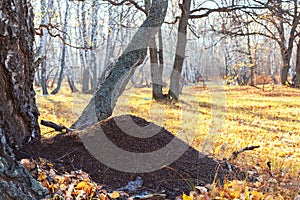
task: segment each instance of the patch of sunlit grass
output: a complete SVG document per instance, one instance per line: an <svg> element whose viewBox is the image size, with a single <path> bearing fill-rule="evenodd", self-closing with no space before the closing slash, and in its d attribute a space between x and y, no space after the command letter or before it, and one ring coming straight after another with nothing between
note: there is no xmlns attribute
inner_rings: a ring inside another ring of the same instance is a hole
<svg viewBox="0 0 300 200"><path fill-rule="evenodd" d="M274 198L280 195L292 198L296 191L300 191L300 185L293 187L299 183L300 169L300 90L285 87L273 86L265 86L264 90L251 87L235 87L223 86L225 96L215 101L214 91L222 94L222 90L198 87L185 87L178 103L174 104L168 103L155 102L152 98L151 88L143 88L126 90L118 101L113 116L124 114L130 114L138 116L164 127L171 132L180 137L185 138L184 134L192 135L189 139L194 148L201 151L205 143L210 141L210 148L208 153L220 159L229 158L232 152L247 146L256 145L261 147L253 151L243 153L235 160L235 164L247 170L256 166L262 174L267 167L266 163L271 161L271 170L275 179L284 180L288 177L292 185L277 184L277 190L285 190L284 194L279 191L268 192L263 198L274 193ZM57 95L44 96L38 95L37 100L42 119L49 120L69 126L74 122L90 99L92 95L74 94L65 92ZM236 188L231 185L224 186L223 190L232 191L232 195L238 195ZM250 190L248 196L259 196L260 194ZM264 186L254 190L263 194ZM247 187L246 183L237 182L243 188ZM43 134L51 130L42 127ZM214 105L219 103L223 105Z"/></svg>

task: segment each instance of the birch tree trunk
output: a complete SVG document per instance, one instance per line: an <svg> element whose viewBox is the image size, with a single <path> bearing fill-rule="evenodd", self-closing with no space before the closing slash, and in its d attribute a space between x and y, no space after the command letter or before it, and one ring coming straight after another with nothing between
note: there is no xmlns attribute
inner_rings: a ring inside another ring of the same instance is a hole
<svg viewBox="0 0 300 200"><path fill-rule="evenodd" d="M82 82L82 92L87 93L89 89L89 76L90 78L89 72L89 68L87 65L87 51L86 49L84 50L80 50L80 57L83 77ZM82 30L82 34L79 35L81 43L85 48L88 48L87 39L87 31L86 22L86 18L85 1L81 2L81 24L80 26ZM80 8L78 3L77 12L79 18L80 14L80 12L79 14Z"/></svg>
<svg viewBox="0 0 300 200"><path fill-rule="evenodd" d="M125 50L119 58L116 63L113 67L105 81L95 93L93 97L79 118L72 126L73 128L82 129L106 118L111 116L117 100L124 90L126 85L133 74L137 66L142 63L145 58L147 54L147 49L149 45L149 39L153 38L162 24L166 15L168 2L167 0L154 0L152 4L151 10L148 16L135 34Z"/></svg>
<svg viewBox="0 0 300 200"><path fill-rule="evenodd" d="M97 43L98 27L98 18L99 6L99 2L98 0L94 0L93 3L92 20L92 24L91 28L92 28L91 32L91 36L90 41L93 48L93 49L90 53L90 62L89 66L92 72L91 85L92 90L94 90L97 86L97 79L98 81L97 72L97 67L98 69L96 57L96 52L95 48L97 47Z"/></svg>
<svg viewBox="0 0 300 200"><path fill-rule="evenodd" d="M16 160L11 148L17 149L21 148L32 141L40 138L40 133L39 126L37 121L39 113L36 106L35 97L35 93L33 89L33 85L35 69L33 63L33 43L34 39L33 16L32 8L29 0L8 0L4 1L0 1L0 11L1 15L0 26L1 31L0 36L0 90L2 93L0 96L0 200L24 200L41 199L45 198L47 192Z"/></svg>
<svg viewBox="0 0 300 200"><path fill-rule="evenodd" d="M114 56L114 47L113 43L115 38L115 26L116 22L115 20L116 18L115 13L111 8L109 11L109 20L107 37L106 48L106 53L105 57L103 70L99 80L97 84L97 88L99 88L104 81L111 69L114 63L113 64Z"/></svg>
<svg viewBox="0 0 300 200"><path fill-rule="evenodd" d="M53 94L57 94L59 91L60 90L63 79L65 64L66 66L65 58L66 60L66 46L63 42L62 44L61 60L60 67L60 71L58 80L57 85L57 87L50 93ZM66 37L67 38L65 33L67 32L68 21L67 20L69 17L69 0L66 0L66 9L64 19L63 31L64 33L62 37L64 42L66 41Z"/></svg>
<svg viewBox="0 0 300 200"><path fill-rule="evenodd" d="M48 4L47 6L46 1L41 1L41 11L43 15L41 22L42 25L47 25L49 22L48 18L49 19L52 17L53 13L53 0L48 0ZM41 82L43 95L48 95L47 84L47 65L45 60L43 60L41 64ZM40 57L46 57L46 51L48 39L48 31L44 28L42 28L43 32L43 34L40 39L40 43L39 52Z"/></svg>

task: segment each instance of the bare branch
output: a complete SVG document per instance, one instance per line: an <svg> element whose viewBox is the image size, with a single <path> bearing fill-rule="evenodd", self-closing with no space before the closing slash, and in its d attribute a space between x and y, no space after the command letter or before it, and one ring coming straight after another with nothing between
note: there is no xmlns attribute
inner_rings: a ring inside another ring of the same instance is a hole
<svg viewBox="0 0 300 200"><path fill-rule="evenodd" d="M246 151L253 150L260 147L261 146L248 146L246 147L241 149L237 151L233 152L231 156L228 160L232 160L231 161L237 158L237 156L241 153L245 152Z"/></svg>
<svg viewBox="0 0 300 200"><path fill-rule="evenodd" d="M235 6L222 7L211 9L213 8L198 8L191 11L190 19L193 19L206 17L213 13L230 12L237 10L248 9L266 9L266 7L262 6L239 6L237 5ZM195 12L205 12L202 14L194 14L192 13L197 13Z"/></svg>
<svg viewBox="0 0 300 200"><path fill-rule="evenodd" d="M41 120L41 125L42 125L52 128L56 131L63 132L61 131L66 130L66 132L72 132L74 129L69 128L65 126L56 124L56 123L49 121Z"/></svg>
<svg viewBox="0 0 300 200"><path fill-rule="evenodd" d="M53 28L54 29L58 31L63 33L64 34L68 35L68 34L60 30L56 27L51 24L40 24L38 28L34 28L35 30L35 34L38 35L42 36L44 35L43 28L45 28L50 36L53 37L58 37L63 43L64 44L73 48L78 49L85 49L92 50L96 48L88 47L80 47L72 45L66 42L60 34L54 34L51 32Z"/></svg>
<svg viewBox="0 0 300 200"><path fill-rule="evenodd" d="M148 14L147 12L142 6L138 5L138 3L132 0L122 0L121 2L117 2L112 0L102 0L108 2L113 5L116 6L127 5L131 5L136 6L134 7L141 11L146 15Z"/></svg>
<svg viewBox="0 0 300 200"><path fill-rule="evenodd" d="M170 22L166 22L166 20L164 23L168 24L172 24L170 25L175 24L179 21L180 17L178 16L176 16L174 20L175 21Z"/></svg>

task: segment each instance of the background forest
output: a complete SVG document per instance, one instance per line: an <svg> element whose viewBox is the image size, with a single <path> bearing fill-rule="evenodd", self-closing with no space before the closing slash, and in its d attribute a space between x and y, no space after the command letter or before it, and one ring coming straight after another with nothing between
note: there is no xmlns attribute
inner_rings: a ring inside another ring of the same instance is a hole
<svg viewBox="0 0 300 200"><path fill-rule="evenodd" d="M271 83L285 83L295 84L296 78L297 54L299 14L297 1L273 1L269 3L261 1L191 1L186 37L187 43L182 70L183 84L190 84L201 78L208 80L217 78L225 80L228 84L251 85ZM59 1L51 0L47 1L33 1L35 12L35 23L38 28L35 43L35 57L42 59L36 74L35 85L43 85L43 94L58 92L64 76L68 81L72 91L80 90L86 93L96 88L99 80L109 71L109 67L115 62L125 48L145 17L147 1L138 1L134 3L130 1L115 2L111 1ZM178 30L178 24L181 14L180 8L177 1L170 1L165 22L162 26L160 35L156 42L163 55L163 80L168 82L173 66L176 49ZM145 59L138 69L130 84L137 86L150 86L151 80L150 67L151 59ZM82 85L76 89L73 81ZM48 90L47 86L56 87Z"/></svg>

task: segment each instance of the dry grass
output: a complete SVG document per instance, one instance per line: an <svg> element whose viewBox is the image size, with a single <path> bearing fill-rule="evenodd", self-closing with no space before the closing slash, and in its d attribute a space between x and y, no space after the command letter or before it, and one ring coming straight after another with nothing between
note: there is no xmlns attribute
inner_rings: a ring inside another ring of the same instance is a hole
<svg viewBox="0 0 300 200"><path fill-rule="evenodd" d="M113 115L130 114L137 115L164 127L179 137L187 139L193 147L221 159L230 157L232 152L251 145L260 145L259 149L241 154L234 163L247 170L254 169L262 174L260 184L253 186L254 190L242 193L249 199L255 195L262 195L261 199L293 199L300 190L299 182L300 178L300 90L276 86L274 90L266 85L264 91L251 87L243 87L215 86L211 84L208 88L197 87L197 86L184 88L180 102L176 104L157 103L151 99L151 88L130 89L124 92L118 102ZM72 94L65 89L61 94L54 96L44 96L38 95L37 100L42 119L49 120L69 126L74 122L92 95ZM271 162L272 177L268 172L267 162ZM42 130L44 134L51 131L43 126ZM216 190L217 196L221 196L221 191L227 188ZM251 186L240 182L232 185ZM272 178L278 182L271 183Z"/></svg>

